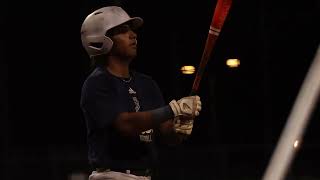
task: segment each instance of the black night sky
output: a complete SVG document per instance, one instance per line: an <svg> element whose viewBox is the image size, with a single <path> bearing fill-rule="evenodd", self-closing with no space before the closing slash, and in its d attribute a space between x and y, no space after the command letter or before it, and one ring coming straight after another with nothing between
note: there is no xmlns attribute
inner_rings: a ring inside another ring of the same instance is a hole
<svg viewBox="0 0 320 180"><path fill-rule="evenodd" d="M141 16L144 20L144 25L138 32L139 49L138 54L132 65L135 69L151 76L157 81L167 101L189 95L195 75L183 75L179 70L182 65L198 66L204 46L216 1L147 1L143 0L119 1L96 0L64 1L25 1L6 4L1 9L1 40L0 95L1 103L1 152L1 167L0 180L27 179L68 180L68 175L79 172L87 174L91 172L87 163L86 130L79 103L82 83L90 70L88 57L81 45L80 29L83 19L94 9L113 4L120 5L132 16ZM244 1L234 0L231 9L207 66L200 87L199 94L203 103L203 110L196 122L192 136L181 147L162 147L161 179L216 179L220 180L261 179L282 130L320 42L320 0L297 1L252 0ZM308 124L301 148L291 166L287 179L298 180L320 179L320 156L319 129L320 107L319 101ZM241 63L238 69L230 69L224 64L227 58L239 58Z"/></svg>

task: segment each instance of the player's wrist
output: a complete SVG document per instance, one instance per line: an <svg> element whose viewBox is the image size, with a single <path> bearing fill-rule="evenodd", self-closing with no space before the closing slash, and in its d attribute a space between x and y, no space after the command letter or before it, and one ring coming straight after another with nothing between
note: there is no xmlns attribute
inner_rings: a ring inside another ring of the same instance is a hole
<svg viewBox="0 0 320 180"><path fill-rule="evenodd" d="M174 113L169 105L165 106L164 106L150 111L153 121L154 119L155 124L160 124L168 120L173 118L175 116Z"/></svg>
<svg viewBox="0 0 320 180"><path fill-rule="evenodd" d="M174 117L178 117L181 113L181 109L180 109L179 105L175 99L173 99L169 104L170 107L174 116Z"/></svg>

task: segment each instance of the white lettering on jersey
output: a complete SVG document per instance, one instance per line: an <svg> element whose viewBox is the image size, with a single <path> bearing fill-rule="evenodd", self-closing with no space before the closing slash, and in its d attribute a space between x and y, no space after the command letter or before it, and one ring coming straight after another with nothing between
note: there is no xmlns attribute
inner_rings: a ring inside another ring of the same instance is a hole
<svg viewBox="0 0 320 180"><path fill-rule="evenodd" d="M149 130L143 132L138 136L140 137L140 141L149 143L152 142L153 129L149 129ZM131 94L132 99L135 105L135 110L137 113L140 109L140 104L138 98L134 95L136 95L136 93L130 86L128 91L130 95Z"/></svg>
<svg viewBox="0 0 320 180"><path fill-rule="evenodd" d="M138 112L140 108L140 105L138 99L136 97L132 97L133 100L135 105L135 111Z"/></svg>
<svg viewBox="0 0 320 180"><path fill-rule="evenodd" d="M148 129L150 130L145 131L140 134L140 141L147 142L152 142L153 129Z"/></svg>
<svg viewBox="0 0 320 180"><path fill-rule="evenodd" d="M129 90L129 94L136 94L136 93L130 86L128 92Z"/></svg>

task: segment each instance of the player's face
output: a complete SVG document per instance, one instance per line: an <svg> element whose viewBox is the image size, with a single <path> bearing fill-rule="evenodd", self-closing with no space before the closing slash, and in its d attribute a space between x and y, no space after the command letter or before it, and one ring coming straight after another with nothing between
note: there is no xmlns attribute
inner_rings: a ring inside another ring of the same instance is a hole
<svg viewBox="0 0 320 180"><path fill-rule="evenodd" d="M110 53L113 55L119 56L130 60L136 56L137 54L137 34L132 30L128 24L124 24L116 27L112 29L107 32L107 36L112 38L114 44Z"/></svg>

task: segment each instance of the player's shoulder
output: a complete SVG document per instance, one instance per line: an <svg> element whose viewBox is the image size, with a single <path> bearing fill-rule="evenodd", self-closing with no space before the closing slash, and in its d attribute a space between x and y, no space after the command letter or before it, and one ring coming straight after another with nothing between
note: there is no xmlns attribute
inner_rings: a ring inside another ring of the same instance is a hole
<svg viewBox="0 0 320 180"><path fill-rule="evenodd" d="M110 82L110 77L108 77L108 75L103 68L98 67L94 69L90 73L85 80L83 84L83 87L93 87L101 85L108 83L109 80Z"/></svg>

